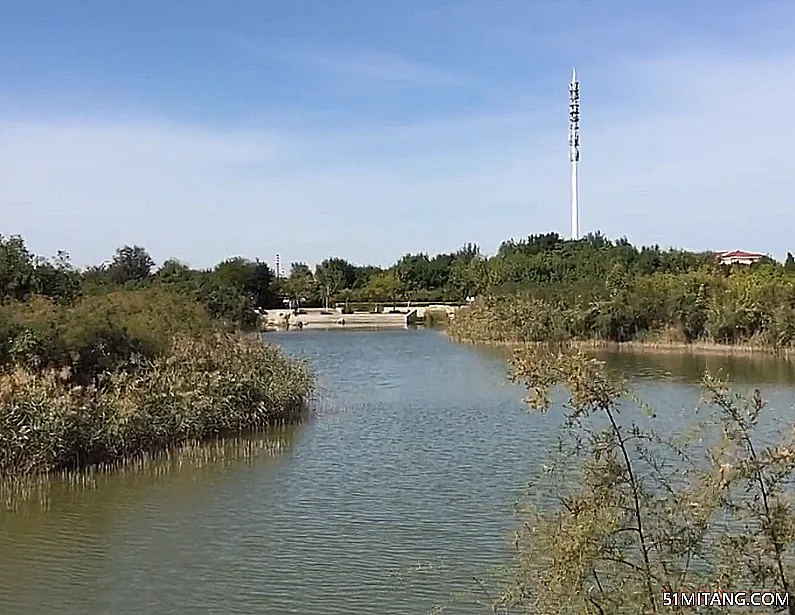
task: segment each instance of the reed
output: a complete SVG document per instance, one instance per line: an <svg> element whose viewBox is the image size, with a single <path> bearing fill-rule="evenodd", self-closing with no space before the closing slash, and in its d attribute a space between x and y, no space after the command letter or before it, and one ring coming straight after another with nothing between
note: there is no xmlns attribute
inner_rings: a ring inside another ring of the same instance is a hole
<svg viewBox="0 0 795 615"><path fill-rule="evenodd" d="M134 370L127 368L104 372L94 385L76 385L67 370L36 370L15 366L0 374L0 480L18 480L43 474L119 466L163 452L233 434L250 433L300 421L306 416L314 380L306 365L283 355L279 349L237 334L218 333L197 337L181 334L174 337L168 353L141 361Z"/></svg>
<svg viewBox="0 0 795 615"><path fill-rule="evenodd" d="M425 326L435 328L445 328L450 324L451 319L448 313L447 309L426 309L424 316L424 322Z"/></svg>
<svg viewBox="0 0 795 615"><path fill-rule="evenodd" d="M795 350L786 320L790 316L766 313L759 317L760 325L732 327L732 336L725 336L725 313L709 310L703 329L697 337L686 335L686 324L675 314L649 316L622 304L618 298L610 301L568 302L561 297L556 299L521 295L497 295L478 298L474 303L457 311L448 328L448 333L454 340L467 343L504 346L565 341L581 348L606 348L663 352L688 351L703 353L775 353L790 356ZM728 320L733 322L741 317L733 313ZM747 314L744 309L737 308L737 314Z"/></svg>

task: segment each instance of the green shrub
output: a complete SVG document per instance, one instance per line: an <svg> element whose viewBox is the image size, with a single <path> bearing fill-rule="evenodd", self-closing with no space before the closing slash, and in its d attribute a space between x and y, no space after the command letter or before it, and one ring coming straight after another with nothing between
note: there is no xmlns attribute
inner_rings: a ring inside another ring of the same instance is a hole
<svg viewBox="0 0 795 615"><path fill-rule="evenodd" d="M142 455L157 453L185 443L200 441L229 433L261 430L277 424L296 421L302 418L312 389L312 376L303 364L283 356L278 349L238 335L215 334L198 338L179 335L173 340L168 353L146 361L135 371L118 370L103 373L97 386L74 386L66 373L50 370L36 372L18 368L0 374L0 477L17 477L60 470L73 470L100 464L117 464Z"/></svg>
<svg viewBox="0 0 795 615"><path fill-rule="evenodd" d="M154 288L133 291L117 290L102 295L83 297L71 305L60 305L44 297L33 297L24 303L16 302L0 306L0 364L14 364L30 369L52 369L69 368L72 379L79 384L95 383L102 373L121 368L129 368L142 359L152 359L167 352L172 338L176 333L205 334L213 330L212 322L203 308L190 298Z"/></svg>

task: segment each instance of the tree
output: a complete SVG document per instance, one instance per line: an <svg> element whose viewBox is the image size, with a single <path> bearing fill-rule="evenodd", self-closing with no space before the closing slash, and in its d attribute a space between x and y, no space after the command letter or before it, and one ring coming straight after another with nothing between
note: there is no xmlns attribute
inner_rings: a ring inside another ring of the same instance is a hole
<svg viewBox="0 0 795 615"><path fill-rule="evenodd" d="M371 279L375 276L383 272L382 268L377 266L368 265L364 266L355 266L355 278L352 287L354 289L361 289L365 288Z"/></svg>
<svg viewBox="0 0 795 615"><path fill-rule="evenodd" d="M256 307L263 309L274 306L276 301L276 292L275 277L273 272L268 265L264 262L257 260L250 267L250 272L244 288L252 297Z"/></svg>
<svg viewBox="0 0 795 615"><path fill-rule="evenodd" d="M314 276L310 268L306 263L300 262L296 262L291 265L289 277L287 278L286 285L287 291L291 298L300 303L311 301L315 298L316 292Z"/></svg>
<svg viewBox="0 0 795 615"><path fill-rule="evenodd" d="M356 279L356 268L346 260L336 257L323 260L316 268L314 277L324 298L326 307L328 307L329 301L341 290L347 288L352 288Z"/></svg>
<svg viewBox="0 0 795 615"><path fill-rule="evenodd" d="M70 301L78 295L80 286L79 273L74 269L66 252L60 251L55 259L36 257L27 250L23 238L15 236L5 238L0 234L0 302L9 299L22 300L31 294L40 294L61 301Z"/></svg>
<svg viewBox="0 0 795 615"><path fill-rule="evenodd" d="M156 274L156 278L163 283L172 283L181 282L191 277L193 271L188 265L177 259L172 258L165 261Z"/></svg>
<svg viewBox="0 0 795 615"><path fill-rule="evenodd" d="M784 266L785 270L795 270L795 259L792 254L793 253L788 252Z"/></svg>
<svg viewBox="0 0 795 615"><path fill-rule="evenodd" d="M34 267L33 256L25 246L24 239L19 236L4 237L0 234L0 299L21 299L31 292L34 276Z"/></svg>
<svg viewBox="0 0 795 615"><path fill-rule="evenodd" d="M55 259L36 258L35 264L34 281L32 291L39 294L61 301L71 301L78 296L80 288L80 274L71 264L69 254L63 251L59 251Z"/></svg>
<svg viewBox="0 0 795 615"><path fill-rule="evenodd" d="M255 307L264 308L272 306L275 301L275 280L274 275L267 264L258 260L251 261L242 257L234 257L221 262L214 268L213 275L216 282L222 286L233 287L250 298Z"/></svg>
<svg viewBox="0 0 795 615"><path fill-rule="evenodd" d="M453 254L453 261L456 262L468 263L474 260L481 258L481 252L478 245L471 243L466 243Z"/></svg>
<svg viewBox="0 0 795 615"><path fill-rule="evenodd" d="M118 284L123 284L134 281L143 281L149 279L152 274L152 269L155 263L145 249L140 246L130 246L126 245L117 249L110 265L107 270L110 280Z"/></svg>
<svg viewBox="0 0 795 615"><path fill-rule="evenodd" d="M454 260L454 256L449 254L440 254L431 259L427 254L422 253L418 254L406 254L395 266L395 274L407 292L414 293L418 291L437 290L443 289L448 284L450 273L450 268Z"/></svg>
<svg viewBox="0 0 795 615"><path fill-rule="evenodd" d="M395 302L402 293L403 289L401 284L396 275L393 271L388 271L376 275L372 278L365 289L364 293L366 298L371 301L390 301Z"/></svg>

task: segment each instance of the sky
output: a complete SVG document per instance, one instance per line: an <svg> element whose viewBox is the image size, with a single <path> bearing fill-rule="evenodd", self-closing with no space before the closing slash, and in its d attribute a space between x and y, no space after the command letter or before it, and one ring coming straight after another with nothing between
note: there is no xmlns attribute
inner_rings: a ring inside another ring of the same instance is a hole
<svg viewBox="0 0 795 615"><path fill-rule="evenodd" d="M795 1L744 0L397 0L139 1L44 0L0 4L0 235L22 234L33 252L48 256L65 249L79 267L104 262L123 244L143 245L158 263L173 258L205 268L232 256L308 263L336 255L360 264L388 265L408 252L447 253L470 241L492 254L503 240L547 232L570 233L570 189L567 141L568 81L576 65L581 93L580 229L634 242L699 250L741 249L766 252L780 259L795 248L790 149L795 137L790 108L795 96Z"/></svg>

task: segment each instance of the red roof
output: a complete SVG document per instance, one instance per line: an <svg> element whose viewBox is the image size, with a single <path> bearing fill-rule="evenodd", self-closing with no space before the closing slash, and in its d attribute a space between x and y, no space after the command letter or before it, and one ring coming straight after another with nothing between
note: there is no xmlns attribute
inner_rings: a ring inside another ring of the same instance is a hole
<svg viewBox="0 0 795 615"><path fill-rule="evenodd" d="M740 250L732 250L728 251L719 252L716 254L722 258L728 258L732 257L737 258L763 258L767 255L761 253L757 253L744 251Z"/></svg>

